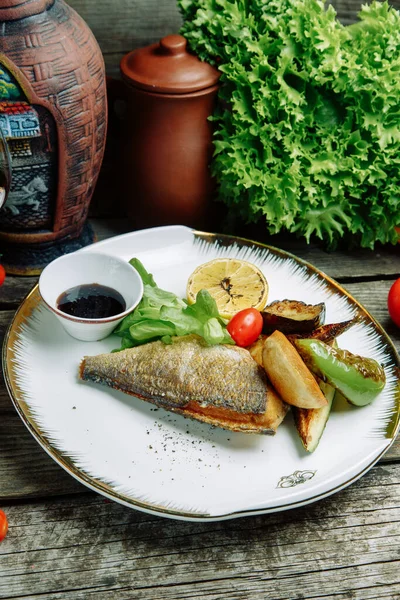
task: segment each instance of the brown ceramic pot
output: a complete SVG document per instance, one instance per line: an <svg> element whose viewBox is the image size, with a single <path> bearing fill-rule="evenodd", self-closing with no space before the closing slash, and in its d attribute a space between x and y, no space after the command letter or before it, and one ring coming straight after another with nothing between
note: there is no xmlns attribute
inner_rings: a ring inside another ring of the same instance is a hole
<svg viewBox="0 0 400 600"><path fill-rule="evenodd" d="M212 129L208 117L212 114L217 90L219 74L217 70L188 52L185 38L179 35L171 35L164 38L158 43L132 52L123 57L121 64L122 76L127 85L126 95L127 101L127 124L123 138L125 195L127 212L133 224L139 227L179 223L197 227L205 226L209 217L213 186L209 168L212 151Z"/></svg>
<svg viewBox="0 0 400 600"><path fill-rule="evenodd" d="M45 264L60 254L73 250L93 240L93 235L83 230L91 198L101 165L105 143L107 115L104 62L98 45L88 26L63 0L2 0L0 8L0 124L9 145L12 161L12 182L7 202L0 212L0 250L3 254L3 261L10 273L38 273Z"/></svg>

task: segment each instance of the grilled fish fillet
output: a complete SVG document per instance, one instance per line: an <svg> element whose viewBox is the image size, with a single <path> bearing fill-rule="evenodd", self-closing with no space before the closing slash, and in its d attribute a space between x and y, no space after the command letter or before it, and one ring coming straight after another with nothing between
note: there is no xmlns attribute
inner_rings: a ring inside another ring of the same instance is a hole
<svg viewBox="0 0 400 600"><path fill-rule="evenodd" d="M273 434L285 415L287 408L273 393L269 392L265 373L245 349L230 345L206 346L194 335L174 339L172 344L166 345L158 341L116 353L84 357L80 365L79 374L81 379L107 385L124 392L136 396L179 414L231 430L258 433Z"/></svg>

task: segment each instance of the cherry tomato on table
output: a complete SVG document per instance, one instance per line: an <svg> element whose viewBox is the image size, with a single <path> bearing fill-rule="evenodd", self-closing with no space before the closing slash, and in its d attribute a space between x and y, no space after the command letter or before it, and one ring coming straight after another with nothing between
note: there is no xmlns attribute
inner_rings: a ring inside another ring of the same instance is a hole
<svg viewBox="0 0 400 600"><path fill-rule="evenodd" d="M4 268L0 263L0 286L2 285L5 279L6 275L6 273Z"/></svg>
<svg viewBox="0 0 400 600"><path fill-rule="evenodd" d="M395 324L400 327L400 278L393 283L390 289L388 296L388 310L391 317Z"/></svg>
<svg viewBox="0 0 400 600"><path fill-rule="evenodd" d="M8 529L8 523L6 515L4 511L0 510L0 542L4 539L7 533Z"/></svg>
<svg viewBox="0 0 400 600"><path fill-rule="evenodd" d="M245 347L250 345L258 338L261 333L263 325L263 319L261 313L257 310L253 308L249 308L241 311L234 315L227 325L227 329L234 341L238 346Z"/></svg>

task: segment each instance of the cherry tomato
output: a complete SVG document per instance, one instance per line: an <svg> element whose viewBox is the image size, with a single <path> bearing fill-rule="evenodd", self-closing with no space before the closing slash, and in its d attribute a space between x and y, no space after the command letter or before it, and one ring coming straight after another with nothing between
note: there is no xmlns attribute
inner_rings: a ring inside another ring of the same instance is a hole
<svg viewBox="0 0 400 600"><path fill-rule="evenodd" d="M4 268L1 264L0 266L0 286L2 285L5 279L6 275L5 269Z"/></svg>
<svg viewBox="0 0 400 600"><path fill-rule="evenodd" d="M391 317L395 324L400 327L400 278L393 283L390 289L388 296L388 310Z"/></svg>
<svg viewBox="0 0 400 600"><path fill-rule="evenodd" d="M0 542L4 539L7 533L8 529L8 523L6 515L4 511L0 510Z"/></svg>
<svg viewBox="0 0 400 600"><path fill-rule="evenodd" d="M243 347L249 346L251 344L258 338L262 330L263 324L263 319L261 313L257 310L253 308L248 308L237 313L229 322L227 326L227 330L237 345Z"/></svg>

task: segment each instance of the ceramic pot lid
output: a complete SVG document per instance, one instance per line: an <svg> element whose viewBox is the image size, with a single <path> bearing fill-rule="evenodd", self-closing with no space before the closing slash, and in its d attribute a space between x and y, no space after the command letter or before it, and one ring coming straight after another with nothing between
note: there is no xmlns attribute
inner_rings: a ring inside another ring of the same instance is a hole
<svg viewBox="0 0 400 600"><path fill-rule="evenodd" d="M187 50L187 41L182 35L168 35L155 44L130 52L123 57L120 64L122 77L132 85L149 91L174 94L180 94L198 91L214 85L218 82L220 73L209 64L201 61Z"/></svg>

